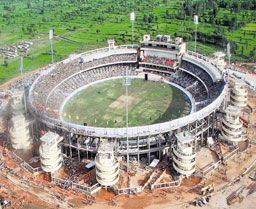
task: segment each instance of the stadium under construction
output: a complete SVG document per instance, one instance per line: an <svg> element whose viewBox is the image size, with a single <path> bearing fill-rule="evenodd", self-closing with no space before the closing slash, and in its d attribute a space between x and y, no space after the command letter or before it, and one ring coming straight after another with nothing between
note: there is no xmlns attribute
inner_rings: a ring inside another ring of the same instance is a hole
<svg viewBox="0 0 256 209"><path fill-rule="evenodd" d="M153 190L170 188L180 186L182 180L194 176L202 178L221 164L225 165L239 150L239 143L248 143L248 130L250 126L249 116L253 112L253 108L247 104L248 93L249 89L245 83L231 78L225 63L225 54L221 52L215 53L215 57L211 58L191 51L186 50L186 43L179 37L172 39L167 35L157 35L155 39L151 39L150 35L145 35L138 45L126 45L116 46L114 40L108 40L108 47L73 55L62 61L40 69L40 71L32 75L24 87L17 89L13 89L5 114L1 120L7 122L2 124L1 130L6 130L8 143L12 146L16 160L22 161L17 153L21 150L33 150L35 156L38 156L37 169L25 162L23 166L29 171L36 173L44 173L50 176L51 180L64 188L77 188L84 192L92 194L103 188L113 188L117 194L126 193L137 193L149 188ZM129 78L137 78L167 83L183 92L190 107L187 113L178 118L169 121L142 126L130 127L127 119L127 126L114 128L104 127L94 127L84 121L83 125L67 122L64 118L64 106L75 95L83 89L98 82L118 78L123 78L125 84ZM137 167L151 167L151 174L145 179L141 177L143 183L128 185L123 182L128 174L141 175ZM208 148L216 155L217 161L199 169L197 165L201 159L198 154L202 148ZM77 175L77 179L64 177L71 174L61 174L61 170L66 169L84 163L85 172L81 176ZM160 180L167 169L170 177L168 181Z"/></svg>

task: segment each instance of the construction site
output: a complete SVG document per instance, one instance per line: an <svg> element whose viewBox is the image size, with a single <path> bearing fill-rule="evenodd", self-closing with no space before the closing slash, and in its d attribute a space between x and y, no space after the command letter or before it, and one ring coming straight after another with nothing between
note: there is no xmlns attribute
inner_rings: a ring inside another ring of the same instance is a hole
<svg viewBox="0 0 256 209"><path fill-rule="evenodd" d="M232 76L231 70L224 60L225 53L216 53L215 58L209 58L186 50L186 45L180 37L172 41L169 36L157 36L156 40L151 40L150 35L145 35L140 46L115 46L113 39L109 41L109 47L70 57L64 63L58 63L24 76L0 87L6 96L0 99L0 203L2 208L107 208L162 208L253 208L256 198L256 94L254 85L247 85L244 80ZM62 121L61 109L66 101L67 94L73 94L79 88L77 79L83 79L89 82L83 85L102 79L123 75L124 69L126 73L125 84L128 70L133 76L145 76L145 81L153 75L161 76L161 80L177 85L185 92L191 103L190 114L168 122L145 126L135 127L113 128L83 126ZM78 62L81 66L77 73L71 72L58 80L50 80L56 71L65 67L75 66ZM250 74L251 79L256 83L256 74ZM46 88L41 87L46 82L53 82ZM116 68L111 68L117 63L124 63ZM110 65L101 71L100 65ZM247 75L246 69L239 69ZM64 94L63 98L57 95ZM86 63L90 63L89 69Z"/></svg>

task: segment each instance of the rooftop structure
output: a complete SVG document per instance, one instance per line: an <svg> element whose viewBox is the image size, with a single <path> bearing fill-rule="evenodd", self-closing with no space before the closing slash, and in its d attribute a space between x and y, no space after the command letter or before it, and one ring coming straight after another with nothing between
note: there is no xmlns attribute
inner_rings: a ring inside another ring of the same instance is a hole
<svg viewBox="0 0 256 209"><path fill-rule="evenodd" d="M143 40L140 41L141 44L141 48L146 47L151 47L149 48L158 47L158 49L168 50L177 51L175 52L185 53L186 47L186 45L181 37L176 37L175 40L172 40L169 35L158 35L157 34L156 39L151 39L150 35L149 34L145 34L147 35L144 35Z"/></svg>
<svg viewBox="0 0 256 209"><path fill-rule="evenodd" d="M171 39L169 35L157 35L155 40L151 40L149 34L146 35L145 34L142 41L140 41L141 45L141 50L140 57L142 61L141 66L144 67L150 67L149 63L152 65L156 62L159 66L160 63L162 67L168 67L172 69L176 69L180 66L182 57L186 50L186 43L184 43L182 38L178 37L173 40ZM151 60L155 60L155 62L154 61Z"/></svg>

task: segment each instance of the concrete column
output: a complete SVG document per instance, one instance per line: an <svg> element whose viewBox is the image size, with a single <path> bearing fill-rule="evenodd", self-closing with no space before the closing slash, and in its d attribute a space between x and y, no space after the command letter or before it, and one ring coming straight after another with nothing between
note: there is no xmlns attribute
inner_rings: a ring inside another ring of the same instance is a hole
<svg viewBox="0 0 256 209"><path fill-rule="evenodd" d="M210 115L208 115L207 118L207 128L208 126L207 131L207 139L209 136L209 132L210 124L209 126L210 122L210 119L209 121Z"/></svg>
<svg viewBox="0 0 256 209"><path fill-rule="evenodd" d="M77 139L78 149L77 148L78 156L78 162L82 161L81 160L80 157L80 138Z"/></svg>
<svg viewBox="0 0 256 209"><path fill-rule="evenodd" d="M158 139L158 143L159 151L159 157L158 155L159 159L160 161L161 159L161 151L163 150L160 149L161 145L161 141L162 140Z"/></svg>
<svg viewBox="0 0 256 209"><path fill-rule="evenodd" d="M69 143L70 155L71 159L72 157L72 149L71 144L72 146L71 139L71 134L70 133L68 135L69 139Z"/></svg>
<svg viewBox="0 0 256 209"><path fill-rule="evenodd" d="M212 125L212 137L214 135L215 125L216 121L215 117L216 115L216 111L214 111L212 115L213 118L211 119L213 120Z"/></svg>
<svg viewBox="0 0 256 209"><path fill-rule="evenodd" d="M148 147L148 162L150 165L150 142L151 141L147 140L148 145L147 149Z"/></svg>
<svg viewBox="0 0 256 209"><path fill-rule="evenodd" d="M112 186L118 182L119 178L119 163L117 159L114 155L113 148L113 144L111 144L111 142L106 141L102 141L99 146L98 151L98 152L95 159L96 165L96 178L97 182L106 187L111 186Z"/></svg>
<svg viewBox="0 0 256 209"><path fill-rule="evenodd" d="M137 146L138 150L137 157L138 159L137 160L139 165L140 160L139 157L140 157L139 152L139 137L137 137Z"/></svg>
<svg viewBox="0 0 256 209"><path fill-rule="evenodd" d="M62 166L62 162L63 158L62 156L61 149L58 145L59 143L63 138L64 137L60 137L58 134L51 132L47 132L44 136L40 137L42 138L40 139L42 143L39 148L41 165L43 171L52 173L56 171Z"/></svg>

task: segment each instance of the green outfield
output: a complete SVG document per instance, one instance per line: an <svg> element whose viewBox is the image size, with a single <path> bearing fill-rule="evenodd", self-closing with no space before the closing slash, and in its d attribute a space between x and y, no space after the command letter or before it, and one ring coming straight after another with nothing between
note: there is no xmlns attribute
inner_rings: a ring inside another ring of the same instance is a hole
<svg viewBox="0 0 256 209"><path fill-rule="evenodd" d="M106 127L125 127L126 121L126 104L125 87L123 86L122 79L115 79L113 80L105 81L86 88L77 94L70 100L66 104L63 111L63 119L67 121L79 124L83 124L85 121L89 126ZM142 79L132 79L131 84L128 89L129 91L129 126L137 126L153 124L168 121L189 113L190 103L184 100L185 95L182 91L163 82L145 81Z"/></svg>

